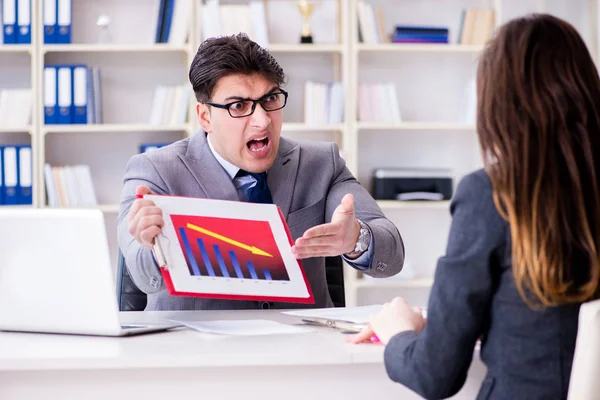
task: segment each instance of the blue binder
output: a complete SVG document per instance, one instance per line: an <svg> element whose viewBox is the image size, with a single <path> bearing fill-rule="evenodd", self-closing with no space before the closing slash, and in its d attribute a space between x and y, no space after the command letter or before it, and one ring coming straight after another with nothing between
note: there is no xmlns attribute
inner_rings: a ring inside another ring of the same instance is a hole
<svg viewBox="0 0 600 400"><path fill-rule="evenodd" d="M71 32L72 10L72 0L57 0L57 19L58 29L56 39L56 43L63 44L71 44Z"/></svg>
<svg viewBox="0 0 600 400"><path fill-rule="evenodd" d="M88 101L87 92L87 80L88 70L85 65L72 65L72 105L71 111L73 124L87 124L87 106Z"/></svg>
<svg viewBox="0 0 600 400"><path fill-rule="evenodd" d="M71 124L73 120L72 113L72 100L73 96L72 83L72 70L70 66L57 66L57 89L58 97L57 99L59 112L58 113L58 124Z"/></svg>
<svg viewBox="0 0 600 400"><path fill-rule="evenodd" d="M17 22L18 26L17 39L17 43L22 44L31 44L31 0L17 0Z"/></svg>
<svg viewBox="0 0 600 400"><path fill-rule="evenodd" d="M144 152L155 150L164 146L166 146L170 144L171 143L145 143L140 145L140 153L146 153Z"/></svg>
<svg viewBox="0 0 600 400"><path fill-rule="evenodd" d="M3 151L3 161L4 183L4 204L9 205L14 205L18 204L18 198L17 194L18 184L18 158L16 146L4 146Z"/></svg>
<svg viewBox="0 0 600 400"><path fill-rule="evenodd" d="M165 14L163 18L163 22L161 38L161 43L168 43L172 21L175 5L175 0L165 0L166 5L165 6Z"/></svg>
<svg viewBox="0 0 600 400"><path fill-rule="evenodd" d="M19 145L21 146L16 146L17 150L18 181L17 198L17 204L28 205L32 204L32 177L33 179L32 170L33 167L32 162L32 150L30 145Z"/></svg>
<svg viewBox="0 0 600 400"><path fill-rule="evenodd" d="M4 172L3 153L3 147L5 146L0 146L0 205L4 205L4 175L3 170Z"/></svg>
<svg viewBox="0 0 600 400"><path fill-rule="evenodd" d="M44 44L53 44L57 43L57 32L58 28L57 19L57 10L58 0L43 0L43 14L44 40Z"/></svg>
<svg viewBox="0 0 600 400"><path fill-rule="evenodd" d="M17 0L2 0L2 16L3 36L3 40L4 44L13 44L17 43Z"/></svg>
<svg viewBox="0 0 600 400"><path fill-rule="evenodd" d="M43 92L44 110L44 122L46 125L58 123L58 115L59 111L58 109L57 68L53 66L44 66L44 73L43 82L44 88Z"/></svg>
<svg viewBox="0 0 600 400"><path fill-rule="evenodd" d="M158 12L156 25L155 38L155 43L161 43L162 37L162 32L164 24L164 20L166 5L166 0L160 0L160 2L158 8Z"/></svg>

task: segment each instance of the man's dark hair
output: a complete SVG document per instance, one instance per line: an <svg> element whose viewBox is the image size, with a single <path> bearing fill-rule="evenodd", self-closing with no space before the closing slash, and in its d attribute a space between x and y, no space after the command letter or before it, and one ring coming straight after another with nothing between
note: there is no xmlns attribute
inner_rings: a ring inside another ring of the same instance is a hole
<svg viewBox="0 0 600 400"><path fill-rule="evenodd" d="M210 100L213 91L219 79L225 76L233 74L248 74L257 73L263 76L268 80L279 86L285 83L286 78L282 68L268 51L253 41L243 32L235 35L210 38L201 43L191 64L189 78L198 102L205 102Z"/></svg>

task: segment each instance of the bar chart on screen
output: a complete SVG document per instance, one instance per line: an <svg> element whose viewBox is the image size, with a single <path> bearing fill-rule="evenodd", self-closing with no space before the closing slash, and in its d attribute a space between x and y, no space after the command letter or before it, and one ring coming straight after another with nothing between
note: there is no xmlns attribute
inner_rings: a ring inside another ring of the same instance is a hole
<svg viewBox="0 0 600 400"><path fill-rule="evenodd" d="M191 276L201 279L236 279L250 281L289 281L290 279L270 228L268 222L262 221L219 218L202 216L170 215Z"/></svg>

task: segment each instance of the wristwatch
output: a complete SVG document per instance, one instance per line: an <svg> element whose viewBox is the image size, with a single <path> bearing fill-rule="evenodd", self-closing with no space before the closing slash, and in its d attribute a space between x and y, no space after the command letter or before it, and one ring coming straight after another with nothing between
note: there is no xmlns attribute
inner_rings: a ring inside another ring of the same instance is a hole
<svg viewBox="0 0 600 400"><path fill-rule="evenodd" d="M371 239L371 234L368 226L362 221L357 219L358 223L359 223L360 227L359 235L354 249L351 253L346 254L347 257L356 258L363 254L369 247Z"/></svg>

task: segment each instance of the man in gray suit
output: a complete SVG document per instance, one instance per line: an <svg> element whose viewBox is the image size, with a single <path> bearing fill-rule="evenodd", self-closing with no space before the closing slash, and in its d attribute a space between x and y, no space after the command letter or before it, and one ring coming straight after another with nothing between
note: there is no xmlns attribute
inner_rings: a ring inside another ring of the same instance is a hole
<svg viewBox="0 0 600 400"><path fill-rule="evenodd" d="M198 120L205 133L200 133L157 150L132 157L126 168L118 225L119 244L135 284L148 295L147 310L242 309L300 307L296 304L195 298L169 295L151 251L152 243L164 224L161 210L152 201L135 197L149 193L228 200L273 203L280 207L295 241L292 250L298 259L302 259L306 275L314 295L316 308L333 306L327 288L324 257L341 255L353 267L372 277L389 277L401 271L404 258L404 247L398 230L382 213L378 205L347 169L335 143L298 142L281 138L282 110L287 100L287 93L281 87L285 82L285 73L270 54L243 34L209 39L201 44L191 66L189 76L197 101L196 109Z"/></svg>

